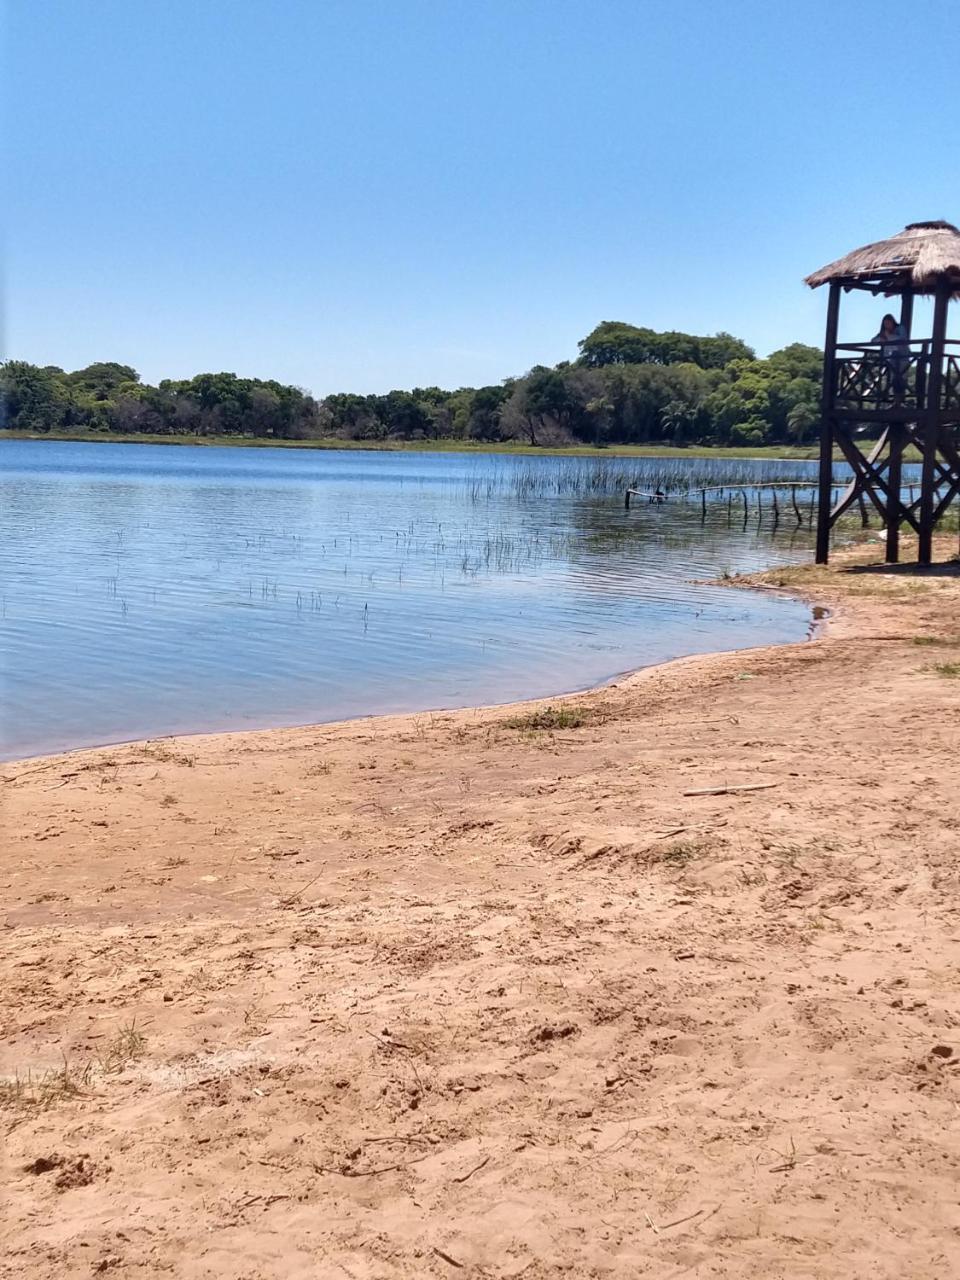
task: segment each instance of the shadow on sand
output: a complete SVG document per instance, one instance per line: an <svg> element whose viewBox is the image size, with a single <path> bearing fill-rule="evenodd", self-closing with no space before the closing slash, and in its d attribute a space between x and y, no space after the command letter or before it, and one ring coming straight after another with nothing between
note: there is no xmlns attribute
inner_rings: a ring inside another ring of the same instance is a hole
<svg viewBox="0 0 960 1280"><path fill-rule="evenodd" d="M960 577L960 557L943 563L927 565L912 563L857 565L842 569L840 573L852 575L877 575L907 577Z"/></svg>

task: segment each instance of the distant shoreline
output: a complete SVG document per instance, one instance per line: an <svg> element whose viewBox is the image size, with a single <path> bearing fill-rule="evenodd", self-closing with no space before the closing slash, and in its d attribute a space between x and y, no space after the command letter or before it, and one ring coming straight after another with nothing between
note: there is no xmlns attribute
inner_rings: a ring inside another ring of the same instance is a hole
<svg viewBox="0 0 960 1280"><path fill-rule="evenodd" d="M70 432L40 433L0 430L0 440L24 440L126 444L154 444L174 446L229 447L427 453L499 454L529 456L584 457L721 458L797 461L815 460L818 455L816 446L750 446L736 447L702 446L679 447L649 444L639 445L618 445L601 448L582 445L553 448L506 442L473 442L456 439L413 441L360 441L328 437L310 440L292 440L243 436L212 436Z"/></svg>

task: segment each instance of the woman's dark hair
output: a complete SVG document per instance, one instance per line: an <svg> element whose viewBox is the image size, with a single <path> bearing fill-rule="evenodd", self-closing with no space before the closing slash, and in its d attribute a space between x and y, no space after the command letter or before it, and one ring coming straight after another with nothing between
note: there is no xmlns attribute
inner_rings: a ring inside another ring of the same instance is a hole
<svg viewBox="0 0 960 1280"><path fill-rule="evenodd" d="M898 323L895 317L891 314L887 313L883 318L881 326L882 329L886 325L888 321L891 322L894 327L896 327Z"/></svg>

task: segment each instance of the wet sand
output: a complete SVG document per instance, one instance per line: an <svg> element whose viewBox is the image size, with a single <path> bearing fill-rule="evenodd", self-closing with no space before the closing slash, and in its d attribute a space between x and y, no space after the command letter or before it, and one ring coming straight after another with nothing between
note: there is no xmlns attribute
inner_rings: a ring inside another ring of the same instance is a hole
<svg viewBox="0 0 960 1280"><path fill-rule="evenodd" d="M810 644L678 660L586 694L521 706L363 720L333 726L158 740L4 765L0 918L1 1276L218 1278L571 1277L942 1278L960 1263L960 764L960 579L956 563L925 572L883 570L876 544L847 553L830 570L777 569L753 581L803 592L834 615Z"/></svg>

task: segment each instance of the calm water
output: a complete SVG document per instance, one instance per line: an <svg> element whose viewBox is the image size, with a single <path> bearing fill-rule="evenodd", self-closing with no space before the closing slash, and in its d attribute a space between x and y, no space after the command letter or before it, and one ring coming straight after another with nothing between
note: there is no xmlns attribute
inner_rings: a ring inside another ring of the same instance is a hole
<svg viewBox="0 0 960 1280"><path fill-rule="evenodd" d="M810 476L809 464L578 459L180 447L7 441L0 444L0 558L3 665L0 751L6 758L145 736L327 720L364 714L505 701L583 688L627 669L694 652L805 638L810 612L796 602L695 584L692 580L808 555L807 535L784 517L775 533L767 506L759 523L753 503L745 527L739 495L731 516L726 496L712 498L704 524L698 499L622 509L624 475L640 486Z"/></svg>

